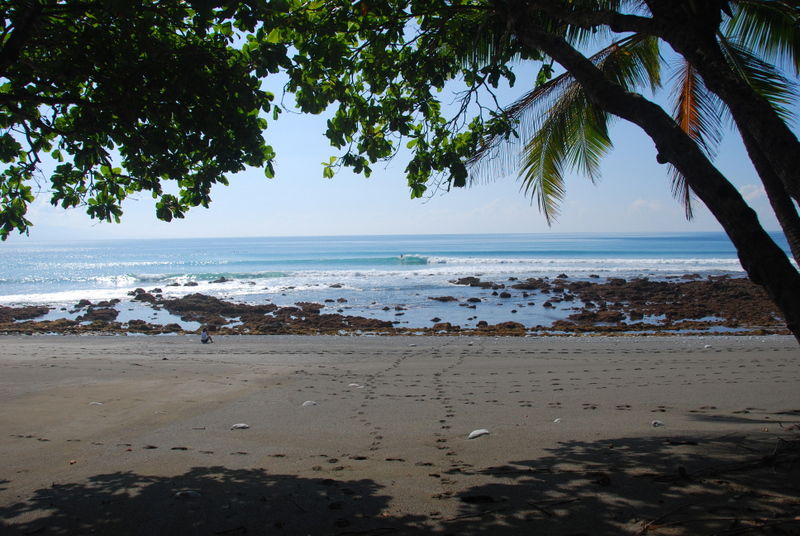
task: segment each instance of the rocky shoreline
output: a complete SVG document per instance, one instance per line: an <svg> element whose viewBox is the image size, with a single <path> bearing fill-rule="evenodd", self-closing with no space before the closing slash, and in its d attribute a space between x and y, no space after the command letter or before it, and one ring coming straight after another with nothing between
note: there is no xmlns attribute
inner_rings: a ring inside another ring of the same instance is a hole
<svg viewBox="0 0 800 536"><path fill-rule="evenodd" d="M360 334L405 335L410 334L508 336L594 334L648 334L652 335L687 334L789 334L777 310L762 290L747 279L724 276L703 278L695 273L659 282L643 278L627 280L618 278L583 280L572 280L564 273L555 278L510 279L504 282L486 281L471 276L450 282L455 285L471 287L483 293L461 299L451 296L429 296L430 300L475 309L488 300L486 292L491 291L490 299L532 305L536 299L545 308L561 308L565 317L546 325L527 326L511 321L492 324L481 320L473 327L465 327L434 317L429 327L405 327L396 322L343 314L338 305L343 300L327 299L323 303L299 302L288 308L269 303L260 305L235 303L199 293L178 297L163 297L161 289L132 291L129 299L158 311L164 310L186 322L194 322L208 327L211 332L224 335L355 335ZM185 334L198 332L184 329L179 323L158 324L142 320L118 321L120 299L93 303L88 300L80 300L70 312L78 314L74 319L38 320L53 308L44 306L0 307L0 334ZM332 306L336 312L325 312Z"/></svg>

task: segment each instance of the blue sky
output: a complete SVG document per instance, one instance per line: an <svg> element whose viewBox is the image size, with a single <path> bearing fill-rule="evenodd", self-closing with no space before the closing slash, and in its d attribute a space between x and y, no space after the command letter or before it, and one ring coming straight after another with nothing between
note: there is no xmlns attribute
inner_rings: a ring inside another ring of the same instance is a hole
<svg viewBox="0 0 800 536"><path fill-rule="evenodd" d="M28 217L35 223L28 237L13 235L10 241L29 240L262 236L397 234L648 232L716 231L722 229L698 201L694 221L686 222L681 205L672 198L668 169L656 163L652 142L636 127L618 119L611 132L615 148L602 163L602 179L595 184L575 173L567 175L567 195L558 219L550 228L537 208L521 191L515 174L482 184L411 201L403 172L403 159L376 165L369 180L342 170L332 179L323 179L321 162L338 153L324 139L325 117L284 113L266 132L267 141L277 150L276 179L265 179L261 170L251 169L230 178L230 187L219 186L213 191L210 209L196 208L188 212L186 219L165 223L155 219L153 200L144 194L126 201L121 225L93 221L80 209L66 210L50 207L46 194L32 205ZM779 228L737 134L727 133L715 163L750 202L768 231ZM505 94L511 100L521 93L517 88Z"/></svg>

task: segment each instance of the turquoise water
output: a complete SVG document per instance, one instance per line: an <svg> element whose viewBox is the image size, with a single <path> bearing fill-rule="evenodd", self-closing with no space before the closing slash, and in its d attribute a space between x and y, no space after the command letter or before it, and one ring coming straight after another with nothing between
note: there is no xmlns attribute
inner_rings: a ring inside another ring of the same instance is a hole
<svg viewBox="0 0 800 536"><path fill-rule="evenodd" d="M438 295L465 296L466 289L450 282L466 275L504 283L508 278L553 277L563 273L572 278L640 277L663 278L690 273L743 275L733 247L723 233L643 235L627 234L555 234L380 236L183 239L0 244L0 305L43 304L67 308L81 300L124 299L136 287L162 289L166 297L198 292L236 301L289 305L301 301L348 300L337 308L349 313L395 320L396 306L403 306L402 320L412 326L428 324L433 316L469 325L471 311L454 312L452 306L427 299ZM514 319L525 323L545 321L559 312L525 311L518 307ZM513 319L499 307L495 314L485 310L481 319L500 321ZM786 248L781 236L775 238Z"/></svg>

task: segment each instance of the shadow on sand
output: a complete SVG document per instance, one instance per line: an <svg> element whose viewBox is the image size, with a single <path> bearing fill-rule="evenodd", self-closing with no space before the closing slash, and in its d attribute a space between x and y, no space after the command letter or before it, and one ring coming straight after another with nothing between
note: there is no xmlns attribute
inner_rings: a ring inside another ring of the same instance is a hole
<svg viewBox="0 0 800 536"><path fill-rule="evenodd" d="M727 535L742 534L800 534L800 442L796 435L785 434L781 439L765 434L763 438L728 436L720 438L677 437L661 438L628 438L590 442L568 441L546 450L551 454L536 459L512 461L502 466L486 468L479 473L496 477L497 482L471 487L467 495L461 494L463 519L445 523L449 534L551 534L555 535L680 534L694 535L703 534Z"/></svg>
<svg viewBox="0 0 800 536"><path fill-rule="evenodd" d="M236 470L223 467L199 467L173 477L155 477L126 472L97 475L81 483L59 484L40 490L24 502L0 508L2 533L11 535L86 534L113 535L229 535L254 534L327 535L438 534L478 535L545 534L559 535L674 534L800 534L800 441L795 433L780 436L704 438L697 437L627 438L589 442L563 442L538 459L510 461L500 466L451 469L449 476L459 483L452 494L431 498L424 512L397 514L403 503L393 503L392 488L368 479L339 480L270 473L265 470ZM436 515L442 501L457 501L456 515Z"/></svg>

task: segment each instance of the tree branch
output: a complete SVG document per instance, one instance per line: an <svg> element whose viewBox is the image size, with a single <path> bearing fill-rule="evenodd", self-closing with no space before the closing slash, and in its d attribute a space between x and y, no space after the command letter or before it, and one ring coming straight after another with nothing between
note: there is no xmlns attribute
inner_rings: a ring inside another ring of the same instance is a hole
<svg viewBox="0 0 800 536"><path fill-rule="evenodd" d="M562 7L562 3L545 0L527 0L526 4L531 9L537 10L566 23L583 28L588 28L600 26L608 26L614 33L631 32L655 36L660 36L663 32L663 28L654 19L640 16L623 14L612 10L603 10L571 9Z"/></svg>

